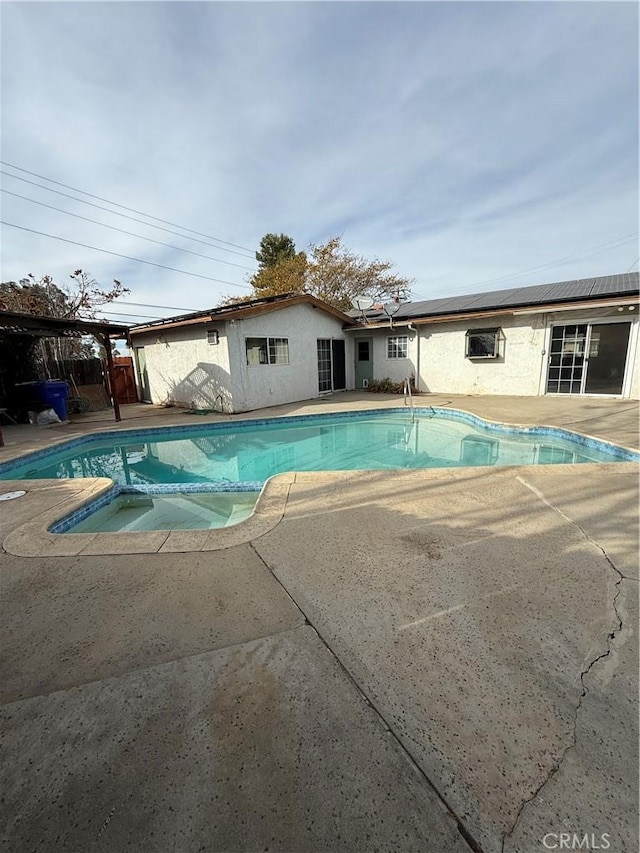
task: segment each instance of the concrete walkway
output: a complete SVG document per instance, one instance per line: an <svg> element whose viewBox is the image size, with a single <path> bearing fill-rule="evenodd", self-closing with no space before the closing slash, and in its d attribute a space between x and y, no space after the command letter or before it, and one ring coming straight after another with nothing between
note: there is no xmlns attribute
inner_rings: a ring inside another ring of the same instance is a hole
<svg viewBox="0 0 640 853"><path fill-rule="evenodd" d="M269 531L248 542L209 552L25 557L1 552L3 729L3 837L6 850L105 851L365 851L543 851L569 832L615 852L637 851L638 476L631 464L295 475L290 484L283 516ZM419 402L456 407L507 422L553 423L637 448L638 403L537 398L438 398L430 394ZM61 484L43 481L23 498L0 505L0 538L47 512ZM108 426L95 419L55 430L7 427L1 459L60 435ZM397 405L402 399L337 395L273 413ZM186 414L133 406L123 425L189 422Z"/></svg>

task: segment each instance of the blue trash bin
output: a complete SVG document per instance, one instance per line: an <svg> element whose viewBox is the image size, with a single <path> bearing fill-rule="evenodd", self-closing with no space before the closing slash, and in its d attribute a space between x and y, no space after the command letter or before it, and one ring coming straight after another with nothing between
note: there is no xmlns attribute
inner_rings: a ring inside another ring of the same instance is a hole
<svg viewBox="0 0 640 853"><path fill-rule="evenodd" d="M43 386L41 393L43 402L47 404L54 409L61 421L67 420L66 400L69 395L69 384L61 380L48 380L38 384Z"/></svg>
<svg viewBox="0 0 640 853"><path fill-rule="evenodd" d="M17 383L15 386L25 412L29 410L40 411L41 408L53 408L60 420L67 420L66 402L69 392L69 386L67 382L60 380L40 380L31 382Z"/></svg>

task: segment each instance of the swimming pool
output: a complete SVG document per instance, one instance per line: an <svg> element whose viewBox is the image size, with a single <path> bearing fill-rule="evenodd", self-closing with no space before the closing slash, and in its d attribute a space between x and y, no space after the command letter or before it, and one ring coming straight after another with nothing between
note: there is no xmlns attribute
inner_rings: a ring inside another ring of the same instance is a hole
<svg viewBox="0 0 640 853"><path fill-rule="evenodd" d="M640 460L640 453L554 427L516 427L491 423L462 411L446 409L416 409L414 420L407 408L250 420L242 420L204 425L141 429L89 435L0 464L0 479L107 477L122 485L156 485L186 483L261 483L275 474L288 471L371 470L402 468L433 468L632 461Z"/></svg>
<svg viewBox="0 0 640 853"><path fill-rule="evenodd" d="M123 490L152 493L249 491L257 494L267 479L278 473L297 471L368 470L562 464L640 460L640 453L557 428L540 426L520 428L488 422L463 411L440 408L416 408L414 415L406 408L224 422L93 434L0 465L0 479L20 479L108 477Z"/></svg>

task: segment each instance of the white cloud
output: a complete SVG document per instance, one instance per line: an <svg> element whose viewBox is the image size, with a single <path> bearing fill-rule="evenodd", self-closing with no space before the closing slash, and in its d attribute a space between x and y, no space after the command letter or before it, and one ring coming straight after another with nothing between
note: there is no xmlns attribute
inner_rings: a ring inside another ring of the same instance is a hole
<svg viewBox="0 0 640 853"><path fill-rule="evenodd" d="M625 270L638 252L632 242L593 254L594 248L638 229L638 8L632 4L480 3L9 3L3 4L3 159L86 191L253 250L267 230L290 233L300 248L339 233L355 252L395 260L398 272L416 278L416 291L426 298L571 257L516 284ZM181 275L8 228L3 233L3 279L50 272L60 280L81 265L106 283L116 276L132 288L131 301L195 308L206 307L240 288ZM4 194L3 219L67 239L243 285L247 272L148 243ZM4 189L161 241L250 266L252 261L116 217L7 177Z"/></svg>

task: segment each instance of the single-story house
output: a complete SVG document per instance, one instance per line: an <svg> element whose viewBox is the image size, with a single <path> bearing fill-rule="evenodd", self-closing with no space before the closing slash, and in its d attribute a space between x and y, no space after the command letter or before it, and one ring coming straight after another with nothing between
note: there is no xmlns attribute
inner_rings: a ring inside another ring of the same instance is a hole
<svg viewBox="0 0 640 853"><path fill-rule="evenodd" d="M328 391L353 388L352 359L347 360L346 349L349 344L343 330L358 321L308 294L285 294L183 315L130 328L130 334L139 380L140 397L143 401L157 403L169 402L197 409L209 409L228 412L242 412L311 398Z"/></svg>
<svg viewBox="0 0 640 853"><path fill-rule="evenodd" d="M638 398L640 394L638 299L640 292L638 272L408 303L362 312L359 326L345 328L345 334L354 341L356 388L365 387L371 379L387 376L395 381L414 375L418 391L439 393L524 395L531 396L548 394L607 395Z"/></svg>
<svg viewBox="0 0 640 853"><path fill-rule="evenodd" d="M154 403L170 402L230 412L242 412L262 407L310 399L331 391L367 388L373 379L412 380L418 391L464 394L556 395L560 394L640 397L638 300L640 295L638 272L400 304L344 313L307 294L284 294L149 323L130 329L142 399Z"/></svg>

